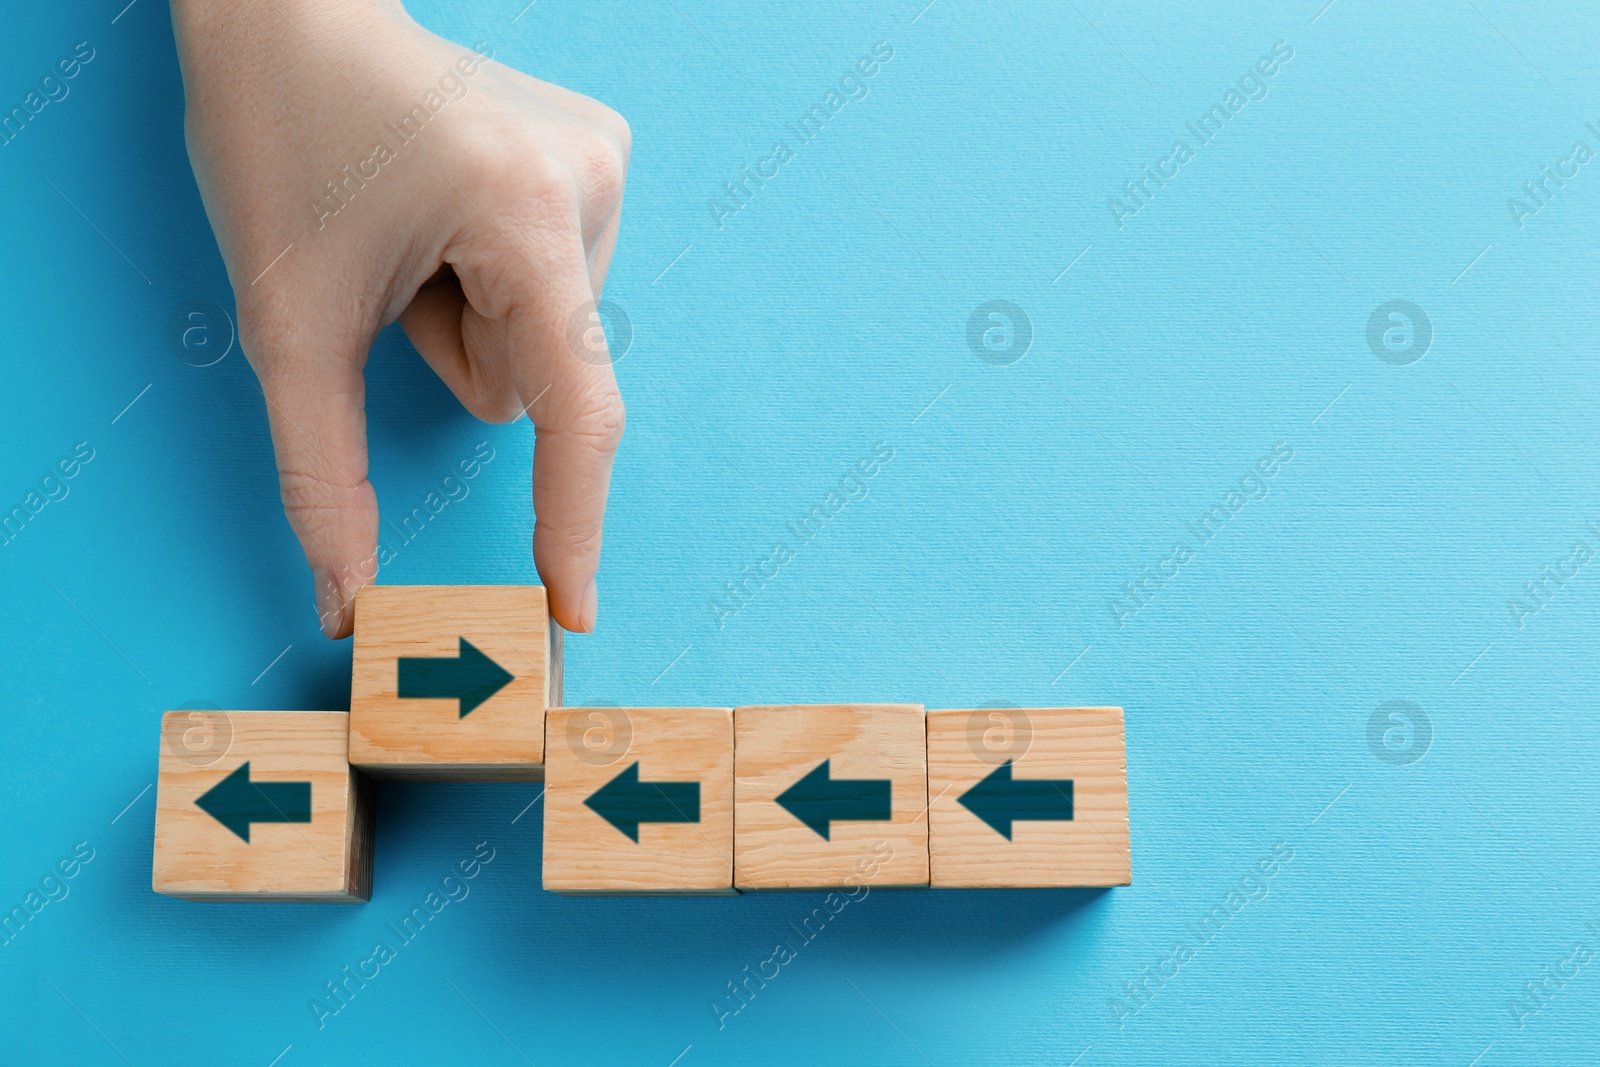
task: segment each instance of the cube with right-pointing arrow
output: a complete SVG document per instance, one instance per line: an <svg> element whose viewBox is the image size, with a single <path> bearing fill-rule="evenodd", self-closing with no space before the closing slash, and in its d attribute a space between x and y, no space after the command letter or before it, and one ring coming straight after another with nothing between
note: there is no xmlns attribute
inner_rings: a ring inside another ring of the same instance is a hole
<svg viewBox="0 0 1600 1067"><path fill-rule="evenodd" d="M376 776L444 780L537 780L543 776L544 715L548 707L560 703L561 630L549 618L545 590L539 586L368 586L357 594L350 718L350 762Z"/></svg>

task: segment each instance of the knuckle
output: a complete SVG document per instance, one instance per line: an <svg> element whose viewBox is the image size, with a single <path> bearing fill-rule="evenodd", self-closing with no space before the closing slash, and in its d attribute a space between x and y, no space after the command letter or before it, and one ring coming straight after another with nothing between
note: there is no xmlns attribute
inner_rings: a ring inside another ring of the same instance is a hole
<svg viewBox="0 0 1600 1067"><path fill-rule="evenodd" d="M287 349L290 335L285 321L276 309L276 303L269 292L238 299L237 307L239 343L250 363L260 375L263 366L270 361L272 354Z"/></svg>
<svg viewBox="0 0 1600 1067"><path fill-rule="evenodd" d="M564 519L548 519L541 517L536 520L535 532L536 550L542 551L553 548L568 555L582 557L599 554L603 534L600 527L596 522Z"/></svg>
<svg viewBox="0 0 1600 1067"><path fill-rule="evenodd" d="M285 507L298 513L313 514L324 512L336 513L359 505L363 483L351 484L331 470L314 470L290 464L280 468L280 491Z"/></svg>
<svg viewBox="0 0 1600 1067"><path fill-rule="evenodd" d="M560 432L587 440L598 450L608 453L615 452L625 431L626 411L615 386L596 389L581 397L572 405L567 417L558 428Z"/></svg>
<svg viewBox="0 0 1600 1067"><path fill-rule="evenodd" d="M575 176L563 160L543 146L522 137L484 135L459 149L461 179L469 199L499 225L501 217L508 216L511 220L536 219L544 222L574 215L578 201Z"/></svg>
<svg viewBox="0 0 1600 1067"><path fill-rule="evenodd" d="M630 125L623 116L615 112L611 113L616 116L617 125L616 130L617 141L625 162L631 158L631 148L632 138Z"/></svg>
<svg viewBox="0 0 1600 1067"><path fill-rule="evenodd" d="M583 183L590 199L609 208L616 203L622 194L627 166L625 152L617 142L606 136L596 136L588 139L580 151L580 164L583 169Z"/></svg>
<svg viewBox="0 0 1600 1067"><path fill-rule="evenodd" d="M577 197L573 174L563 163L543 149L519 152L503 172L505 176L502 192L517 213L542 218L571 216L577 210Z"/></svg>
<svg viewBox="0 0 1600 1067"><path fill-rule="evenodd" d="M262 371L275 372L285 363L303 364L312 352L351 358L364 353L376 328L374 307L378 301L354 294L320 274L304 279L263 279L259 285L242 289L236 285L236 315L239 344L266 386L268 376Z"/></svg>
<svg viewBox="0 0 1600 1067"><path fill-rule="evenodd" d="M631 129L625 118L615 110L605 105L600 105L600 125L615 145L625 166L631 154Z"/></svg>
<svg viewBox="0 0 1600 1067"><path fill-rule="evenodd" d="M303 540L321 540L338 535L353 521L362 526L375 516L376 503L368 483L349 484L328 473L289 465L280 469L280 495L285 512L296 534Z"/></svg>

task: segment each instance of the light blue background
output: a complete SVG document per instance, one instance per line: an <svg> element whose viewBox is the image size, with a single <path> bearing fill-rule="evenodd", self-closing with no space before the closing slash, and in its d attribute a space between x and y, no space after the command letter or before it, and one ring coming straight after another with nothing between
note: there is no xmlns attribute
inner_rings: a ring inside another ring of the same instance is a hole
<svg viewBox="0 0 1600 1067"><path fill-rule="evenodd" d="M364 907L192 905L149 890L158 715L189 700L243 708L346 708L350 649L318 636L301 555L280 512L261 399L238 352L203 370L176 359L164 336L169 315L197 299L233 304L181 143L181 88L163 4L10 5L0 54L0 103L8 110L80 39L98 56L0 157L6 240L0 502L7 511L81 439L96 457L0 556L5 635L0 901L8 910L80 840L96 857L0 955L4 1062L187 1064L589 1063L698 1064L1597 1063L1600 957L1518 1026L1507 1002L1582 943L1600 947L1596 561L1518 629L1506 602L1600 523L1596 333L1600 161L1581 171L1519 230L1506 202L1600 123L1600 17L1576 4L1307 2L1285 4L923 3L744 5L720 0L538 1L419 2L424 25L617 107L635 133L624 229L608 287L637 334L617 372L631 416L608 517L599 632L568 642L568 702L660 704L875 700L942 706L1116 704L1126 707L1135 884L1112 892L876 893L848 909L720 1031L708 1005L821 901L817 894L710 900L565 899L540 892L537 786L381 785L374 899ZM390 330L369 366L373 481L390 516L411 510L482 439L497 459L382 575L391 583L530 581L529 428L478 426ZM896 54L857 100L719 232L706 204L880 40ZM1296 51L1268 87L1119 231L1105 204L1281 39ZM319 1031L306 1004L485 839L497 857L400 957ZM1121 629L1107 605L1281 439L1295 458ZM708 604L880 440L895 458L720 630ZM1295 858L1135 1015L1118 1026L1109 1005L1280 841ZM1033 323L1032 350L1003 368L978 360L964 339L971 310L995 298L1019 303ZM1367 348L1367 317L1391 298L1425 307L1436 334L1422 361L1394 367ZM1408 766L1380 761L1366 740L1369 716L1389 700L1414 701L1433 722L1432 751Z"/></svg>

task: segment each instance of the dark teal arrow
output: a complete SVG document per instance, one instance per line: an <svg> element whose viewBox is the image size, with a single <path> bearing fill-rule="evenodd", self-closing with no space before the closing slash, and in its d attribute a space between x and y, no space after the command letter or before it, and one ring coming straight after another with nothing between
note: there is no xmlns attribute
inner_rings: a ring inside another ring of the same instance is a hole
<svg viewBox="0 0 1600 1067"><path fill-rule="evenodd" d="M398 659L398 698L403 699L459 699L459 716L463 718L515 678L462 636L459 640L459 658L406 657Z"/></svg>
<svg viewBox="0 0 1600 1067"><path fill-rule="evenodd" d="M252 823L309 823L311 819L311 782L252 782L249 776L251 764L247 761L196 800L198 806L246 842L250 842L250 827Z"/></svg>
<svg viewBox="0 0 1600 1067"><path fill-rule="evenodd" d="M831 779L830 760L825 760L777 798L777 802L799 820L825 839L830 839L830 825L832 821L888 821L892 818L891 779Z"/></svg>
<svg viewBox="0 0 1600 1067"><path fill-rule="evenodd" d="M1008 759L959 798L961 804L1007 839L1012 839L1012 823L1016 821L1069 821L1074 818L1073 795L1073 779L1017 779L1013 777L1012 761Z"/></svg>
<svg viewBox="0 0 1600 1067"><path fill-rule="evenodd" d="M635 842L639 842L639 823L698 823L700 819L700 782L640 782L639 765L636 761L590 796L584 803Z"/></svg>

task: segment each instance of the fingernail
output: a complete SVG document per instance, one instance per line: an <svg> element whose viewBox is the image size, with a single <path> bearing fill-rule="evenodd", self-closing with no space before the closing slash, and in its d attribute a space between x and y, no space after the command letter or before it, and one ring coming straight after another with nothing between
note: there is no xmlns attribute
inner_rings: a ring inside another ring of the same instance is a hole
<svg viewBox="0 0 1600 1067"><path fill-rule="evenodd" d="M316 607L319 623L324 635L331 639L335 638L342 626L344 610L343 598L337 584L327 570L319 569L313 572Z"/></svg>
<svg viewBox="0 0 1600 1067"><path fill-rule="evenodd" d="M595 579L591 579L586 589L580 606L578 620L581 632L588 633L593 632L597 613L597 585Z"/></svg>

